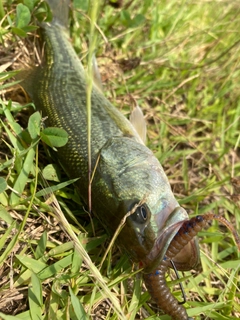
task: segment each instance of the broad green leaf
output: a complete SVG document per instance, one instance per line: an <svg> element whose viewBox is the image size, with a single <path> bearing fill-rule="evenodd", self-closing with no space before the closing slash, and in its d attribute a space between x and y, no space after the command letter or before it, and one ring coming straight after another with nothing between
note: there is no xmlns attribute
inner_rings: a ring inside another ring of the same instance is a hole
<svg viewBox="0 0 240 320"><path fill-rule="evenodd" d="M83 237L80 238L81 242L84 243L86 242L86 249L88 252L95 248L105 241L108 237L105 233L103 236L91 238L87 238ZM85 238L85 242L84 239L84 238Z"/></svg>
<svg viewBox="0 0 240 320"><path fill-rule="evenodd" d="M31 320L39 320L43 319L42 312L43 299L42 298L42 288L41 283L39 279L35 273L32 273L31 279L31 283L29 284L28 293L28 298L30 310L31 318Z"/></svg>
<svg viewBox="0 0 240 320"><path fill-rule="evenodd" d="M17 71L9 71L7 72L0 72L0 81L3 81L11 78L17 74ZM3 104L5 103L0 99L0 103ZM10 102L9 100L10 103L7 105L11 105L11 100ZM12 81L11 83L8 83L12 85ZM2 89L2 86L1 87Z"/></svg>
<svg viewBox="0 0 240 320"><path fill-rule="evenodd" d="M35 257L36 259L40 259L43 255L46 249L47 239L47 233L48 232L44 231L39 241L38 240L38 245L35 252Z"/></svg>
<svg viewBox="0 0 240 320"><path fill-rule="evenodd" d="M2 125L8 136L14 148L13 152L20 152L24 150L25 149L19 140L19 139L16 138L16 134L15 136L3 123Z"/></svg>
<svg viewBox="0 0 240 320"><path fill-rule="evenodd" d="M15 27L13 27L12 30L13 33L20 37L26 37L27 35L27 33L22 29ZM11 85L9 86L12 86L12 82Z"/></svg>
<svg viewBox="0 0 240 320"><path fill-rule="evenodd" d="M82 305L79 300L73 292L70 286L69 288L73 310L78 320L85 320L89 319Z"/></svg>
<svg viewBox="0 0 240 320"><path fill-rule="evenodd" d="M52 320L62 319L62 317L57 317L57 313L58 311L59 305L61 298L56 294L52 291L51 292L49 304L49 306L48 310L47 319L54 319Z"/></svg>
<svg viewBox="0 0 240 320"><path fill-rule="evenodd" d="M45 269L38 273L39 278L42 280L44 280L51 277L55 275L59 272L64 268L68 267L72 262L72 253L69 254L69 255L63 258L50 266L46 267Z"/></svg>
<svg viewBox="0 0 240 320"><path fill-rule="evenodd" d="M12 237L10 238L11 240L8 244L7 246L1 254L0 259L0 265L5 262L9 254L10 254L14 247L18 238L18 233L17 233ZM8 237L8 236L15 227L16 229L16 221L13 221L13 222L10 227L6 230L3 236L1 236L0 243L0 249L4 247L5 247Z"/></svg>
<svg viewBox="0 0 240 320"><path fill-rule="evenodd" d="M4 192L7 188L7 184L6 180L2 177L0 177L0 193Z"/></svg>
<svg viewBox="0 0 240 320"><path fill-rule="evenodd" d="M86 11L88 10L89 2L88 0L73 0L74 9L75 8L81 10Z"/></svg>
<svg viewBox="0 0 240 320"><path fill-rule="evenodd" d="M31 279L32 271L33 270L27 269L25 271L21 273L17 279L15 280L14 285L16 287L18 287L24 284L29 283L30 279Z"/></svg>
<svg viewBox="0 0 240 320"><path fill-rule="evenodd" d="M140 278L136 278L134 282L134 292L133 290L132 298L128 311L129 316L129 320L135 320L136 318L136 314L138 311L139 302L141 294L142 288L142 282Z"/></svg>
<svg viewBox="0 0 240 320"><path fill-rule="evenodd" d="M60 182L59 175L60 177L60 171L58 166L53 164L51 164L47 165L42 171L42 174L44 178L45 179L51 181Z"/></svg>
<svg viewBox="0 0 240 320"><path fill-rule="evenodd" d="M5 320L21 320L24 319L18 316L13 316L4 314L0 312L0 319Z"/></svg>
<svg viewBox="0 0 240 320"><path fill-rule="evenodd" d="M212 310L212 305L204 302L200 303L197 303L198 307L197 307L190 309L189 310L189 315L196 315L196 314L204 312L208 310ZM225 306L225 302L218 302L214 303L214 309L220 309ZM191 302L189 300L189 304L193 305L193 307L196 303L195 301Z"/></svg>
<svg viewBox="0 0 240 320"><path fill-rule="evenodd" d="M12 192L10 198L10 202L12 205L16 205L19 201L20 200L19 195L21 195L23 192L27 182L29 174L32 168L35 155L35 148L31 148L25 158L24 161L22 169L14 184L14 190L18 192L18 194Z"/></svg>
<svg viewBox="0 0 240 320"><path fill-rule="evenodd" d="M20 29L28 25L31 19L31 15L30 11L28 7L20 3L20 4L17 5L16 12L16 27Z"/></svg>
<svg viewBox="0 0 240 320"><path fill-rule="evenodd" d="M0 21L5 15L5 11L3 6L3 2L1 0L0 3Z"/></svg>
<svg viewBox="0 0 240 320"><path fill-rule="evenodd" d="M17 253L16 257L21 263L23 265L27 268L31 270L35 273L39 273L40 272L45 268L48 266L42 262L38 260L36 260L27 256L18 255Z"/></svg>
<svg viewBox="0 0 240 320"><path fill-rule="evenodd" d="M3 254L2 252L0 258L0 264L4 261L6 256L7 256L9 251L11 251L12 247L11 248L11 243L13 240L8 244L7 249L6 247L5 249L6 242L13 229L16 228L16 221L12 221L11 223L5 231L3 235L1 235L0 240L0 249L1 251L4 247L5 248ZM4 210L1 210L1 214L5 212L2 211ZM4 218L6 218L5 215L6 214L4 214ZM2 215L0 215L1 219L2 217Z"/></svg>
<svg viewBox="0 0 240 320"><path fill-rule="evenodd" d="M8 123L16 135L20 135L22 133L22 129L20 125L18 124L14 118L14 117L10 111L10 110L12 107L12 103L13 102L9 101L8 105L3 105L3 110L6 117L8 121Z"/></svg>
<svg viewBox="0 0 240 320"><path fill-rule="evenodd" d="M14 319L19 320L30 320L31 318L29 309L28 311L25 311L19 314L18 314L16 318L14 316ZM8 320L7 318L6 320Z"/></svg>
<svg viewBox="0 0 240 320"><path fill-rule="evenodd" d="M38 111L34 113L29 117L28 124L28 130L30 135L33 140L40 136L41 120L41 116L39 112Z"/></svg>
<svg viewBox="0 0 240 320"><path fill-rule="evenodd" d="M121 10L121 20L124 26L128 27L131 22L131 17L129 11L125 10Z"/></svg>
<svg viewBox="0 0 240 320"><path fill-rule="evenodd" d="M37 0L25 0L23 1L24 5L25 5L32 11L34 8L35 3L36 5Z"/></svg>
<svg viewBox="0 0 240 320"><path fill-rule="evenodd" d="M238 268L240 267L240 260L238 259L239 260L230 261L226 261L220 264L221 268L227 269L231 269Z"/></svg>
<svg viewBox="0 0 240 320"><path fill-rule="evenodd" d="M31 32L32 32L38 29L40 27L33 25L29 25L21 29L24 30L26 33Z"/></svg>
<svg viewBox="0 0 240 320"><path fill-rule="evenodd" d="M65 254L65 253L74 248L74 245L72 241L68 241L70 242L65 242L53 248L48 252L47 257L51 257Z"/></svg>
<svg viewBox="0 0 240 320"><path fill-rule="evenodd" d="M7 34L11 32L10 31L5 29L1 27L0 28L0 41L2 37L3 36ZM1 85L0 88L2 87Z"/></svg>
<svg viewBox="0 0 240 320"><path fill-rule="evenodd" d="M7 193L8 192L2 192L4 193L0 193L0 204L4 206L5 207L7 207L9 203L8 204L9 197Z"/></svg>
<svg viewBox="0 0 240 320"><path fill-rule="evenodd" d="M137 14L135 17L131 18L130 12L126 10L122 10L121 13L121 20L124 25L129 28L135 28L139 26L145 22L145 16L141 14Z"/></svg>
<svg viewBox="0 0 240 320"><path fill-rule="evenodd" d="M141 25L145 22L145 16L141 14L137 14L132 20L130 24L131 29L132 28L135 28Z"/></svg>
<svg viewBox="0 0 240 320"><path fill-rule="evenodd" d="M79 253L76 249L76 247L74 250L72 263L71 270L72 274L74 274L78 273L82 264L82 258Z"/></svg>
<svg viewBox="0 0 240 320"><path fill-rule="evenodd" d="M0 206L0 218L9 224L11 224L13 221L13 219L9 213L4 207Z"/></svg>
<svg viewBox="0 0 240 320"><path fill-rule="evenodd" d="M41 306L43 305L43 301L42 288L41 283L39 279L35 273L33 271L31 278L31 283L34 290L34 295L35 293L36 300L40 307Z"/></svg>
<svg viewBox="0 0 240 320"><path fill-rule="evenodd" d="M40 135L43 142L44 141L48 146L53 147L61 147L65 145L67 143L68 139L68 135L66 131L64 129L52 127L48 127L42 131Z"/></svg>
<svg viewBox="0 0 240 320"><path fill-rule="evenodd" d="M49 7L47 3L45 2L41 2L38 6L38 7L35 13L35 17L41 22L43 21L48 22L52 20L52 13L50 9L49 11Z"/></svg>

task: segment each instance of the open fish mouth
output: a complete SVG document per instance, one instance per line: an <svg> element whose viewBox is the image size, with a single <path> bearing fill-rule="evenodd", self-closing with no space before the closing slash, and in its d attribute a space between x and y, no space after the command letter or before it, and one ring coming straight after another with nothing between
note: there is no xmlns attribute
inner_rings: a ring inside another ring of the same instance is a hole
<svg viewBox="0 0 240 320"><path fill-rule="evenodd" d="M188 220L188 216L186 212L181 206L175 208L168 219L166 227L162 230L160 232L151 250L144 260L143 260L141 264L144 269L144 272L148 273L156 269L164 258L167 250L171 242L185 221Z"/></svg>

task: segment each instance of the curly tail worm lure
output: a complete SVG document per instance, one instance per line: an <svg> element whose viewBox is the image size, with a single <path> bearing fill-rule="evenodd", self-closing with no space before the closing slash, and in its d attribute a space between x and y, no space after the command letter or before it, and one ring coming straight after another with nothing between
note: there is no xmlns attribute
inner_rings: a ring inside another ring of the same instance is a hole
<svg viewBox="0 0 240 320"><path fill-rule="evenodd" d="M237 233L232 225L224 218L220 216L213 214L208 214L204 215L199 215L189 220L184 222L182 226L177 233L169 246L164 259L156 270L148 274L144 274L144 278L146 286L151 296L162 310L167 314L169 314L172 318L172 320L194 320L188 317L186 310L171 293L168 287L165 279L165 275L167 271L168 267L168 262L179 253L188 242L200 231L208 225L208 221L217 220L228 227L228 228L232 233L238 247L239 252L240 250L240 239Z"/></svg>

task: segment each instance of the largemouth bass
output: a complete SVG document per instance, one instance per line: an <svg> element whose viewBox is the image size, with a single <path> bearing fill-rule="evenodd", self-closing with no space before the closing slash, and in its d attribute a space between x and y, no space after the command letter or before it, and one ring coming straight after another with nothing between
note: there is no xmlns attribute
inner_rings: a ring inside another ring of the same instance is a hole
<svg viewBox="0 0 240 320"><path fill-rule="evenodd" d="M133 261L137 262L148 272L157 267L162 260L170 243L185 220L188 220L188 214L179 204L172 193L170 185L161 165L151 150L146 147L132 124L111 104L97 88L93 87L91 98L92 121L91 134L91 158L92 168L96 167L92 180L91 193L92 211L102 223L110 235L113 235L124 216L136 206L136 210L128 217L117 239L118 243ZM86 78L85 71L69 40L67 28L68 14L68 0L47 0L53 12L53 20L49 23L43 23L41 27L44 44L44 60L41 66L37 68L23 80L22 85L28 93L37 107L47 119L47 126L62 128L68 133L69 139L66 145L58 149L57 154L60 163L70 178L79 178L76 185L83 201L87 205L89 196L87 132L86 87ZM188 270L198 265L199 259L197 242L193 239L182 252L173 259L179 270Z"/></svg>

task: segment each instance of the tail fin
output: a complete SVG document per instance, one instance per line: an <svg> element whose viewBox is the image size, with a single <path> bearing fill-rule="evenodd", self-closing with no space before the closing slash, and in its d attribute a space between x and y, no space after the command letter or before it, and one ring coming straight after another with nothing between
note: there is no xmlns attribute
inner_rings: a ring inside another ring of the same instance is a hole
<svg viewBox="0 0 240 320"><path fill-rule="evenodd" d="M53 18L51 24L56 24L61 26L67 29L68 28L68 24L69 8L70 0L46 0L52 12ZM33 99L34 93L35 88L36 90L36 79L39 79L42 71L42 67L34 67L26 70L20 71L15 78L21 81L20 84L32 99ZM45 28L43 23L42 27Z"/></svg>
<svg viewBox="0 0 240 320"><path fill-rule="evenodd" d="M59 24L67 28L68 27L68 23L69 9L70 0L47 0L47 2L52 12L53 17L53 21L51 22Z"/></svg>
<svg viewBox="0 0 240 320"><path fill-rule="evenodd" d="M40 67L31 67L26 70L22 70L15 76L15 80L20 81L19 84L29 96L31 99L32 101L34 97L34 91L35 87L36 79L38 79L40 74L42 70Z"/></svg>

